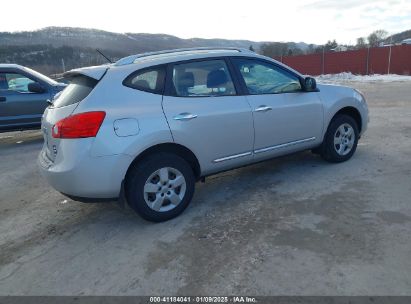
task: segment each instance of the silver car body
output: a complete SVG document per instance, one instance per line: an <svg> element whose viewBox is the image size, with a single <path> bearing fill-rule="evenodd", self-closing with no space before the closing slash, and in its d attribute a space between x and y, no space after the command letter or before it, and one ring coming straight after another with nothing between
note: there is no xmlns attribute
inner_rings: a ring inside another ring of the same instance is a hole
<svg viewBox="0 0 411 304"><path fill-rule="evenodd" d="M191 60L241 56L249 58L258 58L283 67L301 77L300 73L274 60L245 50L225 49L204 50L200 49L131 56L109 65L73 70L69 73L86 75L99 81L89 95L81 102L58 108L48 107L44 113L42 123L45 139L44 146L39 157L41 171L51 185L60 192L77 197L98 198L112 198L119 197L123 181L130 166L137 157L149 149L163 145L175 145L192 152L198 162L199 168L197 178L278 156L319 146L322 142L329 123L337 112L348 107L358 112L360 119L360 135L366 131L368 119L368 110L363 96L357 91L347 87L328 85L318 85L318 92L303 92L290 94L244 95L216 97L190 98L166 96L144 92L124 86L122 81L133 72L151 66ZM57 139L50 136L52 128L57 121L70 115L90 111L106 111L106 116L96 137L76 139ZM196 119L178 120L179 115L195 115ZM267 112L264 107L271 107Z"/></svg>

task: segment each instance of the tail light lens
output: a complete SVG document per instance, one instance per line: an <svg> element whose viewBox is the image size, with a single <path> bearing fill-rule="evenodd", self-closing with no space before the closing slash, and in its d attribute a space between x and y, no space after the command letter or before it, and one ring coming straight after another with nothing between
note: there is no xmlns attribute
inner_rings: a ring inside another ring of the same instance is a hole
<svg viewBox="0 0 411 304"><path fill-rule="evenodd" d="M106 113L102 111L96 111L94 112L89 112L81 113L69 116L59 121L53 126L52 130L52 134L53 138L81 138L94 137L96 136L105 117Z"/></svg>

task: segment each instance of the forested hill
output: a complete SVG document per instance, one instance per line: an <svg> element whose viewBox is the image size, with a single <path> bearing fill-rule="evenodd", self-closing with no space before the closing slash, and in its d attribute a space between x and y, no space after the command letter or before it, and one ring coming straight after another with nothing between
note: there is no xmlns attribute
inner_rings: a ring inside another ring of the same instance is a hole
<svg viewBox="0 0 411 304"><path fill-rule="evenodd" d="M385 39L385 43L402 43L400 42L406 39L411 38L411 30L407 30L390 36Z"/></svg>
<svg viewBox="0 0 411 304"><path fill-rule="evenodd" d="M161 34L127 33L122 34L93 29L61 27L49 27L37 31L15 32L0 32L0 63L16 63L34 68L46 74L61 73L63 69L63 63L66 70L78 67L106 63L105 59L94 50L98 48L114 60L131 54L168 49L195 47L236 47L247 48L251 46L257 51L263 43L246 40L208 39L195 38L189 39L184 39L169 35ZM306 48L305 42L293 45L302 48Z"/></svg>
<svg viewBox="0 0 411 304"><path fill-rule="evenodd" d="M129 55L143 52L177 48L211 46L229 46L247 48L251 45L255 48L259 47L260 43L246 40L202 39L197 38L191 39L182 39L174 36L162 34L138 34L130 33L122 34L93 29L50 27L41 30L29 32L0 32L0 63L16 63L34 68L46 74L61 73L63 69L63 63L66 70L78 67L106 63L105 59L94 50L98 49L112 58L117 59Z"/></svg>

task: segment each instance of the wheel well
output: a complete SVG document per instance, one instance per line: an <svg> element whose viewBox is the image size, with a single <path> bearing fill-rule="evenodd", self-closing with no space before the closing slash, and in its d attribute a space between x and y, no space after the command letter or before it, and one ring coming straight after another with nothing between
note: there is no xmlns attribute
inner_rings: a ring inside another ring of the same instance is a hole
<svg viewBox="0 0 411 304"><path fill-rule="evenodd" d="M352 107L346 107L341 109L334 115L334 117L333 118L340 114L344 114L349 116L353 118L356 122L358 126L359 130L357 131L361 132L362 126L362 121L361 116L359 112L356 108Z"/></svg>
<svg viewBox="0 0 411 304"><path fill-rule="evenodd" d="M159 152L166 152L175 154L179 156L189 163L194 173L194 175L198 180L201 176L201 170L200 165L197 158L192 151L185 147L181 145L173 143L165 143L163 144L159 144L151 147L145 150L137 156L129 167L126 175L127 177L128 172L132 166L151 154Z"/></svg>

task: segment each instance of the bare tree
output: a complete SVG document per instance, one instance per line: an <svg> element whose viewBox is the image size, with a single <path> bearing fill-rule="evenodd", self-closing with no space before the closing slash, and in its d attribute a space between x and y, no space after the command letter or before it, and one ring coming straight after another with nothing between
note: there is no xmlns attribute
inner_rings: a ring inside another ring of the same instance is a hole
<svg viewBox="0 0 411 304"><path fill-rule="evenodd" d="M309 44L306 50L306 54L311 54L315 53L315 48L314 44Z"/></svg>
<svg viewBox="0 0 411 304"><path fill-rule="evenodd" d="M288 43L275 42L272 42L268 43L263 43L265 44L261 45L260 50L263 55L270 57L282 56L287 55L288 50L289 48L287 44Z"/></svg>
<svg viewBox="0 0 411 304"><path fill-rule="evenodd" d="M379 45L386 37L388 35L387 31L383 30L376 30L368 36L368 42L371 47L375 47Z"/></svg>
<svg viewBox="0 0 411 304"><path fill-rule="evenodd" d="M338 45L338 44L335 39L333 41L329 40L325 45L324 47L325 51L329 51L336 48Z"/></svg>
<svg viewBox="0 0 411 304"><path fill-rule="evenodd" d="M359 37L361 38L357 38L357 42L356 47L358 49L365 48L367 46L366 39L363 37Z"/></svg>

